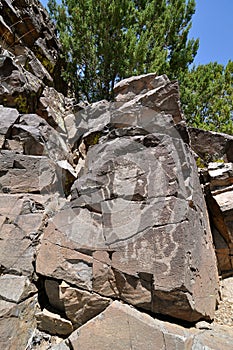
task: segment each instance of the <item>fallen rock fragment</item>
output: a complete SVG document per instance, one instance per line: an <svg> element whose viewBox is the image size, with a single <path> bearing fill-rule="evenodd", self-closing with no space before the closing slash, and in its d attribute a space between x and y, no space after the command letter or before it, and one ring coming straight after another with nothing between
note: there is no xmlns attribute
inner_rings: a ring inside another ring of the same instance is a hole
<svg viewBox="0 0 233 350"><path fill-rule="evenodd" d="M70 287L67 283L62 282L60 289L60 293L61 299L64 305L65 313L67 317L72 323L75 329L79 327L100 313L110 304L111 300L107 298L101 296L95 293L91 293L87 291L76 288Z"/></svg>
<svg viewBox="0 0 233 350"><path fill-rule="evenodd" d="M221 133L203 130L201 129L189 127L188 129L189 131L191 146L194 151L206 164L206 166L209 162L213 162L223 160L227 162L233 162L233 136Z"/></svg>
<svg viewBox="0 0 233 350"><path fill-rule="evenodd" d="M69 321L63 318L59 315L51 312L45 309L43 311L36 314L37 323L38 329L42 330L40 331L45 331L53 335L58 335L62 336L69 335L73 330L72 323Z"/></svg>

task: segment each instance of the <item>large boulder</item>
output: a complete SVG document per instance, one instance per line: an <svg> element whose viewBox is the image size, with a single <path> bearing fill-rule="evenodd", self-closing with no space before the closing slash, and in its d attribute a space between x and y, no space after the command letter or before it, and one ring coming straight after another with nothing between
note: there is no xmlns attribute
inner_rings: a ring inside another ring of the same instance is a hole
<svg viewBox="0 0 233 350"><path fill-rule="evenodd" d="M194 160L188 146L182 139L174 124L182 121L173 83L169 84L166 78L156 79L154 85L166 82L166 89L160 89L159 98L156 89L140 94L130 101L119 101L111 104L103 101L80 111L78 120L79 126L76 133L81 162L77 169L78 177L72 188L70 205L55 215L45 230L36 263L37 273L65 281L88 291L97 293L105 297L117 298L155 314L162 314L192 322L202 318L212 319L218 298L218 280L215 257L205 204ZM158 100L169 101L166 113L158 109ZM149 103L145 93L150 96ZM52 262L48 266L47 259Z"/></svg>
<svg viewBox="0 0 233 350"><path fill-rule="evenodd" d="M139 350L143 349L150 350L159 350L164 349L171 350L176 349L181 350L185 349L190 350L203 349L218 350L228 350L232 349L232 339L233 333L231 328L218 326L212 327L211 326L206 329L189 329L176 325L154 319L153 318L117 301L115 301L102 313L71 334L71 336L65 341L56 346L52 347L52 350L69 350L71 346L73 350L81 349L86 350L92 349L99 350L107 350L111 349L122 350L131 350L129 349Z"/></svg>

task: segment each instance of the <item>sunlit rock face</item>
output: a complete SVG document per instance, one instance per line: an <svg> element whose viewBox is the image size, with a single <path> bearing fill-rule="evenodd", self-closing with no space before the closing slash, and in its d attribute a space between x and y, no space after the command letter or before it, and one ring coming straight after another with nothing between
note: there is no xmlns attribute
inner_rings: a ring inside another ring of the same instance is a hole
<svg viewBox="0 0 233 350"><path fill-rule="evenodd" d="M192 322L201 318L212 319L218 297L218 282L215 258L205 205L194 160L190 152L188 144L183 141L177 124L182 122L177 96L177 87L164 76L157 78L153 74L121 82L120 96L116 96L117 102L111 103L104 101L94 104L76 114L76 135L83 158L76 168L77 178L71 189L71 200L68 206L53 217L45 231L37 259L37 273L73 284L88 291L97 293L105 297L116 298L156 314L163 314ZM125 85L132 99L128 100L121 91ZM135 85L141 84L142 79L143 85L142 93ZM138 95L129 92L131 84ZM166 112L160 109L159 105L166 106ZM47 259L53 263L47 265Z"/></svg>
<svg viewBox="0 0 233 350"><path fill-rule="evenodd" d="M205 191L217 253L219 272L229 273L232 269L232 210L231 189L232 183L231 158L232 138L187 128L181 112L177 82L170 82L166 75L158 76L154 73L126 79L115 86L115 102L100 101L86 106L65 97L67 88L61 76L60 46L46 12L37 0L1 0L0 5L1 10L0 27L1 38L0 67L0 271L0 348L8 350L83 349L153 349L156 341L158 348L206 347L216 349L231 349L231 331L219 327L199 324L200 329L188 330L176 324L212 320L219 297L217 266L205 203L191 147L204 162L216 161L216 153L225 163L207 164L200 177ZM206 152L212 157L206 159Z"/></svg>

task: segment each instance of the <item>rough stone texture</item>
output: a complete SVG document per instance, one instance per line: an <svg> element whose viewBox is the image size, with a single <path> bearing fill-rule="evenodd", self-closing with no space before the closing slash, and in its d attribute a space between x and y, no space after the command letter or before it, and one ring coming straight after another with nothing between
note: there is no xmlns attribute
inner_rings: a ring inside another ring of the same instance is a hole
<svg viewBox="0 0 233 350"><path fill-rule="evenodd" d="M59 57L60 51L60 46L55 36L54 28L50 21L47 13L38 0L19 0L21 1L1 0L0 34L1 38L0 43L3 49L5 49L3 55L5 55L7 49L11 56L16 58L17 67L24 67L23 75L27 74L26 70L46 84L53 85L59 91L66 91L66 89L60 73L62 63Z"/></svg>
<svg viewBox="0 0 233 350"><path fill-rule="evenodd" d="M137 76L122 80L114 87L115 100L120 102L124 101L125 102L132 100L135 98L137 102L142 104L157 111L162 111L168 114L172 114L175 123L181 122L182 118L180 108L178 90L178 86L177 82L170 82L166 75L160 76L156 76L156 73L152 73L145 75Z"/></svg>
<svg viewBox="0 0 233 350"><path fill-rule="evenodd" d="M200 129L188 127L190 136L191 146L195 152L200 158L204 160L205 163L211 162L222 159L229 162L233 162L233 137L229 135L225 134L208 131Z"/></svg>
<svg viewBox="0 0 233 350"><path fill-rule="evenodd" d="M222 160L230 164L212 165L202 170L201 179L206 195L218 260L219 271L225 276L232 273L232 215L231 137L191 129L188 133L180 108L178 82L170 82L165 75L159 77L153 74L126 79L115 87L116 102L99 101L91 105L79 104L65 97L67 87L61 77L60 47L46 12L37 0L2 0L0 23L0 107L0 313L0 349L41 350L52 348L59 350L80 349L193 349L232 349L232 330L217 323L231 325L231 298L222 292L222 298L212 325L202 320L212 320L218 298L218 283L217 268L205 205L193 157L190 151L189 133L193 149L204 165L211 161ZM185 322L186 327L200 319L196 329L179 327L176 322ZM171 323L155 320L152 316L170 320Z"/></svg>
<svg viewBox="0 0 233 350"><path fill-rule="evenodd" d="M231 275L233 272L233 262L232 258L233 252L233 228L232 224L233 196L233 173L232 169L233 153L233 137L225 134L201 130L194 128L189 128L190 139L192 148L196 154L197 163L200 168L200 177L205 191L207 204L209 212L212 232L217 256L219 273L225 277Z"/></svg>
<svg viewBox="0 0 233 350"><path fill-rule="evenodd" d="M60 287L60 293L62 302L63 301L65 313L68 319L71 321L75 328L77 328L83 324L87 321L94 317L104 310L110 303L110 299L102 297L96 293L92 293L79 289L70 287L69 285L63 282Z"/></svg>
<svg viewBox="0 0 233 350"><path fill-rule="evenodd" d="M232 338L233 332L231 328L216 326L208 330L186 329L177 325L173 325L165 322L154 319L147 315L139 312L127 305L115 301L102 313L81 327L70 336L68 341L62 343L52 348L58 350L69 349L69 345L74 350L80 349L85 350L89 349L102 350L116 349L117 350L139 350L143 349L150 350L160 350L164 349L171 350L175 349L180 350L192 350L203 349L217 350L221 349L226 350L232 349Z"/></svg>
<svg viewBox="0 0 233 350"><path fill-rule="evenodd" d="M49 217L64 204L65 199L59 196L58 192L64 193L63 189L62 170L58 163L60 159L66 160L69 156L67 147L59 134L47 124L45 120L35 115L20 115L16 109L1 107L0 111L1 129L1 146L0 159L1 167L0 182L1 186L0 205L1 209L0 218L0 314L1 349L26 349L27 344L36 326L35 315L37 308L37 297L30 297L38 291L34 283L36 279L34 267L36 250L44 228Z"/></svg>
<svg viewBox="0 0 233 350"><path fill-rule="evenodd" d="M12 125L12 130L7 139L8 143L13 140L22 146L24 154L31 155L45 155L54 161L65 160L70 158L69 149L65 141L59 133L53 128L43 119L35 114L24 114L18 118L18 121ZM8 108L3 109L8 111ZM17 148L20 149L20 146Z"/></svg>
<svg viewBox="0 0 233 350"><path fill-rule="evenodd" d="M214 323L222 325L227 325L232 327L233 325L233 277L229 277L227 278L222 280L221 283L221 300L219 304L218 308L215 313L214 322Z"/></svg>
<svg viewBox="0 0 233 350"><path fill-rule="evenodd" d="M28 296L37 291L35 285L31 284L29 279L25 276L19 276L9 275L5 274L5 275L0 276L0 299L6 301L13 303L18 303L22 301L28 297Z"/></svg>
<svg viewBox="0 0 233 350"><path fill-rule="evenodd" d="M40 98L37 110L37 113L41 116L46 120L47 120L49 124L61 133L66 134L66 130L64 122L64 118L66 110L66 99L62 94L57 92L54 88L50 87L46 87L43 92Z"/></svg>
<svg viewBox="0 0 233 350"><path fill-rule="evenodd" d="M14 62L14 58L7 54L6 49L1 56L1 69L2 73L0 76L0 104L10 107L15 107L22 113L32 113L34 109L34 106L37 106L38 100L38 96L42 93L43 89L43 84L41 80L40 80L30 72L26 71L20 66Z"/></svg>
<svg viewBox="0 0 233 350"><path fill-rule="evenodd" d="M0 205L1 209L0 224L1 228L0 233L0 259L1 273L22 275L31 277L34 271L34 265L36 247L39 241L39 238L43 231L46 219L54 211L58 210L59 206L59 200L54 196L53 200L49 196L22 194L15 195L9 194L0 194Z"/></svg>
<svg viewBox="0 0 233 350"><path fill-rule="evenodd" d="M70 334L73 330L72 323L69 321L63 318L59 315L51 312L45 309L43 311L36 314L37 324L38 329L42 331L45 331L53 335L58 335L65 336Z"/></svg>
<svg viewBox="0 0 233 350"><path fill-rule="evenodd" d="M10 129L12 126L17 120L19 116L19 114L17 110L16 109L4 108L4 107L0 105L0 148L2 148L4 144L6 138L10 131Z"/></svg>
<svg viewBox="0 0 233 350"><path fill-rule="evenodd" d="M0 183L1 193L31 193L52 192L57 190L58 184L58 179L56 173L56 169L55 165L51 160L44 156L34 156L20 155L14 152L2 151L0 155L0 163L2 174L0 179Z"/></svg>
<svg viewBox="0 0 233 350"><path fill-rule="evenodd" d="M37 309L36 305L38 297L34 296L18 304L13 303L9 306L3 311L1 309L0 326L0 335L1 333L0 342L0 348L6 350L13 350L26 349L27 343L31 333L35 327L36 323L35 314ZM0 303L2 303L1 299Z"/></svg>
<svg viewBox="0 0 233 350"><path fill-rule="evenodd" d="M102 101L80 111L75 121L77 129L75 136L80 143L76 145L82 161L77 166L78 177L71 189L71 205L57 213L46 229L38 255L36 264L37 274L63 280L87 291L93 291L107 297L118 298L143 309L193 322L201 318L212 319L218 297L218 282L215 258L205 205L192 155L174 125L178 114L172 112L179 105L173 93L174 85L169 83L163 76L160 81L166 81L166 93L160 92L166 96L167 111L171 111L172 115L157 110L157 92L145 92L153 97L154 109L148 108L148 100L144 93L133 100L113 103ZM47 265L47 258L53 263ZM151 74L148 79L151 85Z"/></svg>
<svg viewBox="0 0 233 350"><path fill-rule="evenodd" d="M203 171L207 174L203 175L205 186L207 202L212 221L212 228L214 240L218 261L219 272L223 275L228 274L233 271L233 261L232 257L233 253L233 224L232 226L233 219L233 172L232 163L214 162L216 163L209 163L207 170Z"/></svg>
<svg viewBox="0 0 233 350"><path fill-rule="evenodd" d="M94 317L105 309L110 303L111 299L102 297L102 296L95 293L91 293L82 289L75 288L64 282L60 283L55 280L47 279L45 282L45 290L48 297L50 305L55 309L64 314L72 323L75 329L83 324L90 319Z"/></svg>
<svg viewBox="0 0 233 350"><path fill-rule="evenodd" d="M42 331L38 330L38 328L35 328L31 334L27 344L26 350L47 350L54 346L54 347L59 344L62 344L64 337L60 337L56 335L52 335Z"/></svg>
<svg viewBox="0 0 233 350"><path fill-rule="evenodd" d="M36 287L34 286L26 276L21 276L6 274L0 275L0 331L1 335L0 340L0 349L25 349L28 340L28 336L35 326L35 317L37 296L32 297L37 291Z"/></svg>

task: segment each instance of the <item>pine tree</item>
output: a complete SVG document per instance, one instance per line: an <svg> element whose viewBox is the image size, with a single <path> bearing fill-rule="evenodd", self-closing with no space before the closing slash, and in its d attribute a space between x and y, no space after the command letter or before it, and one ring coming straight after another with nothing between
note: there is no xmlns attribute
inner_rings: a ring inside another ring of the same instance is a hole
<svg viewBox="0 0 233 350"><path fill-rule="evenodd" d="M187 70L190 63L192 63L198 48L198 40L188 40L188 35L191 25L191 18L195 11L195 0L155 0L151 1L135 0L62 0L62 4L58 5L55 0L49 0L50 13L56 24L58 35L63 45L64 53L67 63L67 69L63 73L71 90L75 92L76 97L79 101L85 99L91 102L104 98L110 100L113 96L113 87L115 83L124 78L134 75L155 71L159 74L166 73L171 79L179 77L180 73Z"/></svg>
<svg viewBox="0 0 233 350"><path fill-rule="evenodd" d="M233 62L229 61L225 67L217 62L207 64L194 67L188 72L183 73L180 77L180 83L181 101L184 113L185 116L189 125L209 130L233 134Z"/></svg>

